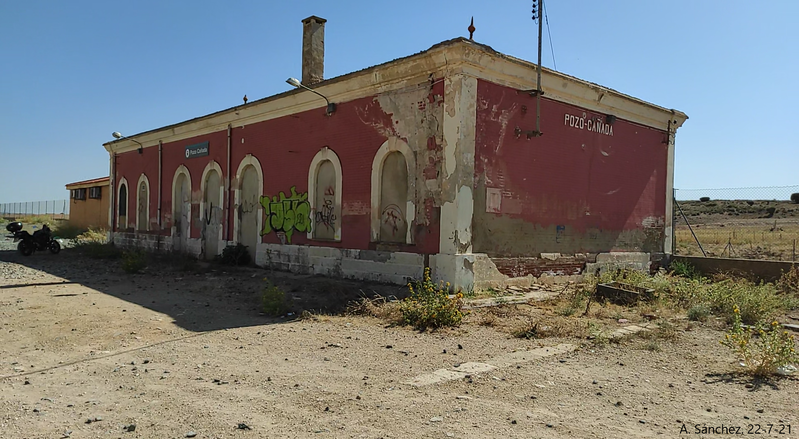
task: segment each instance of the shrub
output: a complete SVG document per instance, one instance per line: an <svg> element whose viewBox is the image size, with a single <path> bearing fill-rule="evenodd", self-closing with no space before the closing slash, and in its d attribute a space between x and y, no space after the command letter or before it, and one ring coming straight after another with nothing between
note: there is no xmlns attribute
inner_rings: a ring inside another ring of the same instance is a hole
<svg viewBox="0 0 799 439"><path fill-rule="evenodd" d="M80 235L88 230L85 228L74 225L67 221L68 222L60 222L52 228L52 234L54 237L66 239L76 239Z"/></svg>
<svg viewBox="0 0 799 439"><path fill-rule="evenodd" d="M284 291L267 279L265 279L267 283L263 290L261 298L262 312L267 315L272 316L278 316L284 314L288 308Z"/></svg>
<svg viewBox="0 0 799 439"><path fill-rule="evenodd" d="M674 275L680 276L691 279L696 279L702 276L699 272L693 265L688 262L677 260L675 260L670 263L669 267Z"/></svg>
<svg viewBox="0 0 799 439"><path fill-rule="evenodd" d="M423 280L408 284L410 296L402 301L400 308L404 324L410 325L419 330L459 325L463 319L464 313L462 309L463 305L463 294L459 292L453 296L449 295L450 284L436 285L431 279L429 266L424 271Z"/></svg>
<svg viewBox="0 0 799 439"><path fill-rule="evenodd" d="M787 272L784 272L776 283L775 285L780 292L787 294L792 294L796 295L799 294L799 269L796 265L792 265L791 269Z"/></svg>
<svg viewBox="0 0 799 439"><path fill-rule="evenodd" d="M710 197L700 197L699 201L702 202L706 202L710 201Z"/></svg>
<svg viewBox="0 0 799 439"><path fill-rule="evenodd" d="M790 200L794 203L799 204L799 193L792 193L790 197Z"/></svg>
<svg viewBox="0 0 799 439"><path fill-rule="evenodd" d="M700 304L694 306L689 309L687 315L690 321L699 321L703 322L707 320L711 312L710 308L704 304Z"/></svg>
<svg viewBox="0 0 799 439"><path fill-rule="evenodd" d="M251 262L251 256L247 250L247 246L238 243L234 246L226 246L223 250L221 255L217 256L217 261L223 264L236 266L247 265Z"/></svg>
<svg viewBox="0 0 799 439"><path fill-rule="evenodd" d="M780 325L775 321L768 324L761 320L755 325L754 330L748 328L744 328L739 308L734 306L732 327L727 333L721 344L730 348L739 358L750 373L756 376L765 376L775 374L782 367L799 363L799 356L795 350L795 342L792 336L786 331L781 330Z"/></svg>
<svg viewBox="0 0 799 439"><path fill-rule="evenodd" d="M107 235L108 237L106 229L95 228L91 228L86 231L74 237L75 245L80 245L84 243L95 243L104 244L108 242Z"/></svg>
<svg viewBox="0 0 799 439"><path fill-rule="evenodd" d="M145 251L140 249L136 249L132 250L127 250L122 252L122 267L125 272L130 273L138 273L146 267L147 263L147 255Z"/></svg>

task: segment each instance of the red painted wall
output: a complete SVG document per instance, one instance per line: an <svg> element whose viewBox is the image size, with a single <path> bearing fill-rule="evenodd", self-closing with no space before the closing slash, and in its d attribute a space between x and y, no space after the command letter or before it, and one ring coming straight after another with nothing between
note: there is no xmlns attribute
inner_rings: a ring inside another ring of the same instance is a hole
<svg viewBox="0 0 799 439"><path fill-rule="evenodd" d="M261 163L264 180L263 191L265 196L271 197L283 192L288 196L293 185L298 193L307 192L309 165L320 148L327 146L339 156L342 168L342 225L341 242L307 240L305 233L294 232L291 244L328 246L355 249L375 249L376 245L370 242L371 167L376 152L394 130L391 114L386 114L373 97L338 104L337 113L328 117L322 108L244 126L233 124L231 135L231 156L230 171L234 179L240 162L248 154L254 155ZM216 160L223 172L223 180L227 179L227 131L222 131L163 145L162 209L163 213L163 233L168 235L171 226L172 182L176 170L182 163L190 171L194 203L198 203L201 197L200 186L203 171L210 160ZM158 147L146 148L143 155L133 152L119 155L117 162L117 175L126 177L133 188L142 171L149 176L151 188L151 217L156 218L158 157ZM426 205L426 218L417 218L417 222L427 222L415 228L416 244L411 246L400 245L393 250L423 253L437 253L439 241L438 207L431 206L431 199L417 200L417 205ZM209 156L185 159L185 146L209 141ZM200 204L192 204L192 238L200 238L200 229L197 225ZM231 190L231 209L227 219L230 223L228 239L233 240L234 197ZM443 95L443 84L438 84L431 92L430 102L437 101L431 97ZM263 242L280 243L277 235L273 232L263 236ZM410 145L413 150L428 149L430 144ZM129 204L135 213L135 198L130 196ZM420 175L416 186L424 186Z"/></svg>
<svg viewBox="0 0 799 439"><path fill-rule="evenodd" d="M541 137L516 136L515 129L534 130L536 126L536 99L523 92L480 80L478 86L476 153L475 173L476 177L474 235L474 250L497 256L536 256L542 252L578 253L618 250L662 251L665 213L667 150L665 130L657 130L619 119L612 124L613 136L588 130L605 120L606 115L547 99L541 98ZM499 189L502 194L499 212L486 212L486 187ZM576 117L566 120L566 113Z"/></svg>

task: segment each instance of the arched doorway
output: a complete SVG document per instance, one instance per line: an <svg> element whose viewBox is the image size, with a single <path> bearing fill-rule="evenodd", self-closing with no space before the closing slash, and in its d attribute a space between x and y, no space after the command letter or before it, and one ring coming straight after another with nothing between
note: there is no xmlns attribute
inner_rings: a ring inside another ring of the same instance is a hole
<svg viewBox="0 0 799 439"><path fill-rule="evenodd" d="M381 242L405 243L408 226L406 218L406 213L408 198L408 169L404 155L397 150L388 154L384 160L382 170L380 192L380 231L379 238Z"/></svg>
<svg viewBox="0 0 799 439"><path fill-rule="evenodd" d="M173 250L180 252L184 252L188 251L188 240L190 236L191 224L191 187L189 174L185 167L181 166L176 172L173 182L173 231Z"/></svg>
<svg viewBox="0 0 799 439"><path fill-rule="evenodd" d="M259 223L260 207L259 199L261 194L259 174L254 165L247 165L240 174L240 195L238 208L239 234L237 238L238 242L245 245L253 263L256 261L257 246L260 239L259 233L260 229Z"/></svg>
<svg viewBox="0 0 799 439"><path fill-rule="evenodd" d="M217 170L218 164L212 162L205 170L203 182L203 203L201 215L202 225L203 255L206 260L211 260L219 254L219 250L222 227L222 197L221 172Z"/></svg>

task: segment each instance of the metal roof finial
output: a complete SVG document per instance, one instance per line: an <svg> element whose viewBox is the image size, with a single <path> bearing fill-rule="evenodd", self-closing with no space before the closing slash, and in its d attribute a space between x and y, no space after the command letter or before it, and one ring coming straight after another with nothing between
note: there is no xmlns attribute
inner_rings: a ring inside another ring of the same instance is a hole
<svg viewBox="0 0 799 439"><path fill-rule="evenodd" d="M470 34L469 39L472 40L473 40L473 34L476 29L474 26L474 20L472 15L470 26L469 25L468 30Z"/></svg>

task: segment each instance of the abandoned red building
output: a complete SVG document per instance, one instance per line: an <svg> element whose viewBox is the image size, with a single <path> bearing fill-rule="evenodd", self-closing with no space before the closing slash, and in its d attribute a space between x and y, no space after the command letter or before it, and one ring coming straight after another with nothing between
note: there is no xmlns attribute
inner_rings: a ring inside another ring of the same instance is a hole
<svg viewBox="0 0 799 439"><path fill-rule="evenodd" d="M626 264L645 268L669 255L673 236L671 214L675 133L688 116L549 69L542 69L542 96L530 92L536 88L537 66L462 37L446 41L418 54L331 79L323 80L323 19L310 17L304 21L302 84L324 95L334 106L302 87L205 116L106 143L113 188L110 217L113 240L119 244L185 252L207 259L219 254L226 245L246 244L257 264L283 270L403 283L430 267L436 278L467 289L527 282L544 273L575 274L609 264ZM540 107L540 128L536 124L537 103Z"/></svg>

